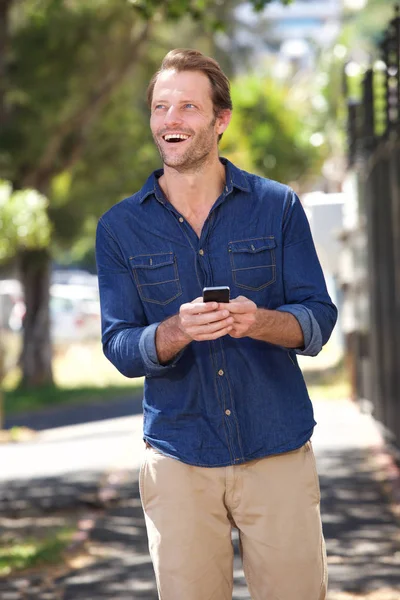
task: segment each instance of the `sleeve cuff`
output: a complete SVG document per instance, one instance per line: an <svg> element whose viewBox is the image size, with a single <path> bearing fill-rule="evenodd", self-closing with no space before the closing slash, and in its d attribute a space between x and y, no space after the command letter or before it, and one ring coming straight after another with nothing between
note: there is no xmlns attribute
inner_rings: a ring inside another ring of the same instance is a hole
<svg viewBox="0 0 400 600"><path fill-rule="evenodd" d="M316 356L322 350L322 335L320 327L311 310L303 305L301 304L290 304L277 307L278 311L291 313L298 321L302 330L304 339L304 347L301 349L295 349L296 353L300 355Z"/></svg>
<svg viewBox="0 0 400 600"><path fill-rule="evenodd" d="M161 322L157 322L150 325L144 329L139 341L139 349L145 368L145 376L150 377L164 374L166 372L171 368L175 367L180 358L183 353L183 350L176 355L170 362L164 365L160 364L158 360L155 341L155 337L157 328Z"/></svg>

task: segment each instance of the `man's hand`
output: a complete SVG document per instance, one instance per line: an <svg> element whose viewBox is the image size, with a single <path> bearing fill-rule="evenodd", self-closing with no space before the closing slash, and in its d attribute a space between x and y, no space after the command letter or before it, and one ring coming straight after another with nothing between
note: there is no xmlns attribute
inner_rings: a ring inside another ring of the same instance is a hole
<svg viewBox="0 0 400 600"><path fill-rule="evenodd" d="M200 341L214 340L231 332L234 321L234 317L230 315L230 311L226 308L228 305L220 305L215 302L203 302L203 298L199 297L189 303L181 305L179 313L179 327L182 333L191 340Z"/></svg>
<svg viewBox="0 0 400 600"><path fill-rule="evenodd" d="M248 336L251 337L257 327L257 313L258 309L256 304L254 302L243 296L238 296L229 303L219 304L220 310L224 309L228 310L233 320L233 325L229 335L235 338L240 338Z"/></svg>
<svg viewBox="0 0 400 600"><path fill-rule="evenodd" d="M290 313L258 308L254 302L243 296L239 296L228 303L204 302L200 296L191 302L181 305L179 313L163 321L158 327L156 333L156 348L160 364L166 364L182 349L193 341L204 341L217 339L228 334L234 338L241 338L246 337L290 348L301 348L304 344L303 332L296 318Z"/></svg>
<svg viewBox="0 0 400 600"><path fill-rule="evenodd" d="M200 296L191 302L181 305L179 313L167 319L160 324L156 331L155 341L157 354L160 364L166 364L180 351L193 341L203 341L214 340L223 336L231 332L234 318L231 315L225 304L221 309L217 302L210 302L204 303Z"/></svg>
<svg viewBox="0 0 400 600"><path fill-rule="evenodd" d="M299 323L293 315L287 312L258 308L254 302L243 296L239 296L229 303L219 303L219 310L227 309L233 318L233 325L229 335L235 338L249 337L258 340L290 348L302 348L304 344L304 339L303 332Z"/></svg>

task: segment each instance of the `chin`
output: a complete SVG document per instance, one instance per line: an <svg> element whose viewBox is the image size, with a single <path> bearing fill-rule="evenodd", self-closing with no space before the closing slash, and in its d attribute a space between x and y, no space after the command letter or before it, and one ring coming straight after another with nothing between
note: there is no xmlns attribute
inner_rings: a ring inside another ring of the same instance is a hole
<svg viewBox="0 0 400 600"><path fill-rule="evenodd" d="M191 160L187 157L179 157L163 156L163 163L167 166L172 168L190 166Z"/></svg>

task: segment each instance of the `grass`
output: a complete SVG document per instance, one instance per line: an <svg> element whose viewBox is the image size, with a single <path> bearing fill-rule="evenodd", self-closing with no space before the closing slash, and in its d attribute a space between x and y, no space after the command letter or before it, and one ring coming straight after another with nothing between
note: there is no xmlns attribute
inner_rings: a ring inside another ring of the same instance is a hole
<svg viewBox="0 0 400 600"><path fill-rule="evenodd" d="M39 569L45 567L57 565L64 562L64 553L66 549L71 543L75 530L71 528L62 528L49 534L44 539L30 538L14 540L0 544L0 577L7 577L16 573L30 569Z"/></svg>
<svg viewBox="0 0 400 600"><path fill-rule="evenodd" d="M53 359L53 368L55 385L36 389L25 390L18 387L18 383L20 374L18 368L11 369L4 382L4 403L6 415L14 415L52 407L76 404L86 404L103 401L108 401L137 393L143 388L143 378L129 379L121 375L109 361L103 355L100 342L90 342L85 344L71 344L55 348ZM18 342L14 341L15 347Z"/></svg>
<svg viewBox="0 0 400 600"><path fill-rule="evenodd" d="M42 409L47 407L94 403L100 401L109 401L141 392L143 385L143 380L138 378L122 385L106 385L101 387L92 385L78 385L74 387L65 386L53 386L44 388L27 390L16 389L5 391L5 415L18 414ZM350 385L343 364L340 363L332 369L319 372L305 372L305 377L311 399L336 400L350 397Z"/></svg>
<svg viewBox="0 0 400 600"><path fill-rule="evenodd" d="M309 385L308 389L311 400L334 400L349 399L351 395L350 385L348 381L344 381L342 382L338 382L334 384L328 385Z"/></svg>
<svg viewBox="0 0 400 600"><path fill-rule="evenodd" d="M143 385L143 377L131 380L121 375L109 361L105 358L99 340L84 344L72 344L56 348L53 359L53 368L56 385L38 390L22 390L17 387L19 373L17 369L12 370L4 382L5 411L7 415L39 410L43 408L75 404L87 404L99 401L109 401L139 392ZM300 362L312 399L332 399L349 398L350 388L344 366L343 361L339 361L337 348L328 344L317 358L300 357ZM14 347L18 347L18 340L13 340Z"/></svg>
<svg viewBox="0 0 400 600"><path fill-rule="evenodd" d="M99 401L106 401L128 396L140 391L142 388L142 381L136 379L134 384L123 386L115 386L97 387L93 386L63 387L52 386L44 388L24 390L17 389L5 391L4 395L5 399L5 414L19 414L38 410L49 407L82 404L87 404Z"/></svg>
<svg viewBox="0 0 400 600"><path fill-rule="evenodd" d="M351 388L345 364L343 359L330 367L325 369L313 371L305 371L304 374L305 379L311 399L331 400L348 399L351 395Z"/></svg>

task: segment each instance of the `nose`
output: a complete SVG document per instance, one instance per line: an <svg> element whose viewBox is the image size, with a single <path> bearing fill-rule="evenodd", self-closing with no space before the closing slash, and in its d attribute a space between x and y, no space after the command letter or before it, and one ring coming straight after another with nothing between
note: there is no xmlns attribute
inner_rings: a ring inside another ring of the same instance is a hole
<svg viewBox="0 0 400 600"><path fill-rule="evenodd" d="M165 115L164 124L168 127L172 125L175 125L182 122L182 118L179 110L176 106L172 105L171 105Z"/></svg>

